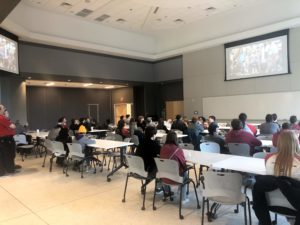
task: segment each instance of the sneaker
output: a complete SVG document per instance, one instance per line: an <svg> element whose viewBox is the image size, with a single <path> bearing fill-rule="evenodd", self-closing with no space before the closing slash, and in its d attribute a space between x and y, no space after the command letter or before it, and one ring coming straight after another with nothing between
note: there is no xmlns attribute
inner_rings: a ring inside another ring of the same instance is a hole
<svg viewBox="0 0 300 225"><path fill-rule="evenodd" d="M186 199L182 200L182 204L186 204L189 203L189 198L184 198Z"/></svg>
<svg viewBox="0 0 300 225"><path fill-rule="evenodd" d="M14 169L21 169L23 167L20 165L15 164Z"/></svg>

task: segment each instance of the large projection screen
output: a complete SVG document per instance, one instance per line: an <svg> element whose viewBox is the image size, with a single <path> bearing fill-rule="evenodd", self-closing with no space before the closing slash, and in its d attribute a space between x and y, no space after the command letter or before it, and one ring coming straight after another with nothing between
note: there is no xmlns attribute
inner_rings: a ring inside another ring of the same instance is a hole
<svg viewBox="0 0 300 225"><path fill-rule="evenodd" d="M18 58L18 43L15 41L0 34L0 70L3 70L9 72L18 74L19 73Z"/></svg>
<svg viewBox="0 0 300 225"><path fill-rule="evenodd" d="M226 66L226 75L225 80L233 80L257 77L276 75L287 74L289 73L288 40L288 29L283 31L277 32L264 35L227 44L225 44Z"/></svg>

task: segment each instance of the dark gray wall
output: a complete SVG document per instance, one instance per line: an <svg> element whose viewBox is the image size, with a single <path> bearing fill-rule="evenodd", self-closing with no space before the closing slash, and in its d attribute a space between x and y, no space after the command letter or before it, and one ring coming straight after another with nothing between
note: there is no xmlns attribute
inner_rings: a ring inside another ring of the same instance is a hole
<svg viewBox="0 0 300 225"><path fill-rule="evenodd" d="M9 73L2 71L0 71L0 103L4 104L8 110L10 114L10 119L13 121L20 120L21 124L27 122L26 105L26 86L22 78L18 75L13 75Z"/></svg>
<svg viewBox="0 0 300 225"><path fill-rule="evenodd" d="M0 23L2 23L2 22L17 5L21 0L0 0L0 4L1 8L0 13Z"/></svg>
<svg viewBox="0 0 300 225"><path fill-rule="evenodd" d="M182 56L178 56L180 57L177 57L160 61L157 62L153 64L154 70L154 79L156 82L165 81L178 80L183 78L183 71Z"/></svg>
<svg viewBox="0 0 300 225"><path fill-rule="evenodd" d="M99 120L102 124L108 117L112 119L111 114L111 90L82 89L64 88L35 87L27 87L27 107L28 119L29 125L31 129L44 129L42 128L48 129L53 127L56 123L59 117L64 116L69 120L72 118L76 118L85 117L88 115L88 104L99 104Z"/></svg>
<svg viewBox="0 0 300 225"><path fill-rule="evenodd" d="M20 72L24 74L28 73L41 74L66 75L93 78L98 78L116 80L138 81L149 82L153 82L153 63L128 59L85 52L48 46L31 44L22 42L19 46L20 64Z"/></svg>

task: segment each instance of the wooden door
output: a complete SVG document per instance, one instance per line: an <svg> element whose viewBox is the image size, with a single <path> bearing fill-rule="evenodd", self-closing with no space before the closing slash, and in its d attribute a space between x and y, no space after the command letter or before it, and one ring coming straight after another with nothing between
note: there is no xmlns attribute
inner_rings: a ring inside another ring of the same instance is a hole
<svg viewBox="0 0 300 225"><path fill-rule="evenodd" d="M123 115L125 119L126 114L128 114L132 116L133 116L132 113L132 106L134 106L130 103L122 103L118 104L114 104L114 121L116 125L119 120L121 115L122 116Z"/></svg>
<svg viewBox="0 0 300 225"><path fill-rule="evenodd" d="M173 119L171 120L175 119L176 115L179 114L183 116L184 110L184 105L183 101L166 101L166 119Z"/></svg>

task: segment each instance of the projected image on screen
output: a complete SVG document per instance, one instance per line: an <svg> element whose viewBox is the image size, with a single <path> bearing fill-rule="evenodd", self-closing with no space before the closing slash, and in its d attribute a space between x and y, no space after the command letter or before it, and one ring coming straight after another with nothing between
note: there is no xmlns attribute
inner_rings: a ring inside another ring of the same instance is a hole
<svg viewBox="0 0 300 225"><path fill-rule="evenodd" d="M3 70L14 73L18 73L18 55L17 42L14 41L1 35L0 36L0 69Z"/></svg>
<svg viewBox="0 0 300 225"><path fill-rule="evenodd" d="M269 75L285 74L288 73L288 64L287 41L287 35L277 37L232 47L226 48L226 80L239 79L253 77L257 77Z"/></svg>

